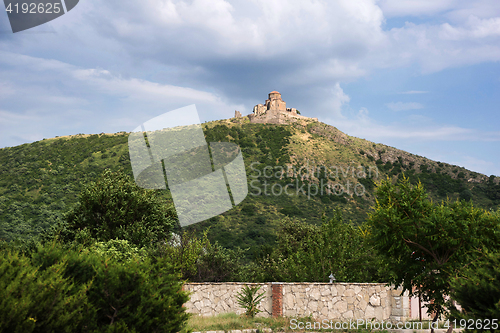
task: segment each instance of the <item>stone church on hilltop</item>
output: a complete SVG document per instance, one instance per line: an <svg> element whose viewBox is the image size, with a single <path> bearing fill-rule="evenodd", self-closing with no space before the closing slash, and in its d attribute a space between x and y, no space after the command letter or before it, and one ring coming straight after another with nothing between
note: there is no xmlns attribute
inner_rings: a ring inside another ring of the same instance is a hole
<svg viewBox="0 0 500 333"><path fill-rule="evenodd" d="M268 98L265 102L265 104L258 104L254 106L253 113L247 116L251 123L262 123L285 124L290 122L294 122L300 119L311 120L317 121L317 118L311 118L300 115L298 111L294 108L286 108L286 102L281 98L281 94L277 91L273 91L269 93ZM239 111L235 111L235 118L242 118L241 114Z"/></svg>

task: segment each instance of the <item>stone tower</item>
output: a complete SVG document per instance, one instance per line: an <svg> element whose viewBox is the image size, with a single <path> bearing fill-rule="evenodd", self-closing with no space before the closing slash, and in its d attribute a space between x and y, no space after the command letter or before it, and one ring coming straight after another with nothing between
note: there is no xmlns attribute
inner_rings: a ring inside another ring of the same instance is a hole
<svg viewBox="0 0 500 333"><path fill-rule="evenodd" d="M273 91L268 94L268 99L266 100L266 104L267 110L276 111L286 111L286 102L283 101L280 93L276 91Z"/></svg>

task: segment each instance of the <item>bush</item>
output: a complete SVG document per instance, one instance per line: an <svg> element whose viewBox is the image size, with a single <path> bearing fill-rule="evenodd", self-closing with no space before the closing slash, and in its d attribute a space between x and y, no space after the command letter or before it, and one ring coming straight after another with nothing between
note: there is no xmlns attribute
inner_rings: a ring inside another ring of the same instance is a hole
<svg viewBox="0 0 500 333"><path fill-rule="evenodd" d="M73 249L64 248L54 243L49 246L40 247L28 258L6 250L2 251L4 259L0 265L1 302L0 307L0 332L131 332L179 332L185 325L188 315L182 306L188 299L187 294L181 290L182 284L168 263L160 258L153 260L134 256L124 264L105 255L85 248Z"/></svg>
<svg viewBox="0 0 500 333"><path fill-rule="evenodd" d="M456 318L458 323L460 319L471 320L475 321L480 318L485 324L485 319L489 319L490 324L492 319L500 319L500 252L486 254L482 259L474 262L461 272L460 276L454 279L451 284L453 291L451 297L463 308L460 313L453 307L452 314L453 318Z"/></svg>
<svg viewBox="0 0 500 333"><path fill-rule="evenodd" d="M155 254L158 257L164 258L173 264L176 271L180 272L182 279L192 282L214 282L233 281L238 280L239 268L242 255L242 250L235 251L224 248L216 242L212 244L209 240L207 234L209 230L205 230L203 237L199 238L195 235L193 231L185 231L175 237L167 244L159 246Z"/></svg>
<svg viewBox="0 0 500 333"><path fill-rule="evenodd" d="M145 249L140 249L130 244L128 241L116 239L105 242L97 242L91 246L92 251L97 253L103 256L109 257L114 260L120 262L127 262L135 258L143 259L147 254Z"/></svg>
<svg viewBox="0 0 500 333"><path fill-rule="evenodd" d="M473 195L471 191L468 189L466 189L461 192L460 193L460 200L470 201L471 200Z"/></svg>
<svg viewBox="0 0 500 333"><path fill-rule="evenodd" d="M74 285L70 279L63 277L62 272L67 268L67 263L64 258L40 271L38 265L33 265L30 259L11 250L3 250L1 254L2 260L0 264L0 332L75 332L77 328L84 318L82 313L87 306L87 299L86 294L89 284L82 284Z"/></svg>
<svg viewBox="0 0 500 333"><path fill-rule="evenodd" d="M292 205L287 205L279 211L284 215L291 216L302 216L303 214L302 210L296 206Z"/></svg>

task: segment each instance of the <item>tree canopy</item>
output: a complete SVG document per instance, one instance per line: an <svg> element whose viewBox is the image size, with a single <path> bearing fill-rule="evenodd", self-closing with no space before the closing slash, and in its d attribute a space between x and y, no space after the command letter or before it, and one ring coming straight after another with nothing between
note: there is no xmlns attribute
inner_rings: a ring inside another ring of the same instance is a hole
<svg viewBox="0 0 500 333"><path fill-rule="evenodd" d="M148 246L158 242L167 240L177 218L172 206L160 199L153 190L147 190L139 187L126 175L122 172L113 172L107 169L96 182L92 182L80 193L78 203L65 215L65 221L49 232L49 238L57 236L64 242L77 241L81 243L91 243L97 241L105 242L114 239L128 240L131 244L141 247Z"/></svg>
<svg viewBox="0 0 500 333"><path fill-rule="evenodd" d="M368 242L368 235L364 226L356 226L351 222L344 221L340 212L336 210L333 218L325 218L321 226L309 224L302 221L288 218L282 220L277 235L277 250L260 254L255 272L254 280L263 281L312 282L328 282L330 273L334 275L337 281L344 282L385 282L387 272L379 257Z"/></svg>
<svg viewBox="0 0 500 333"><path fill-rule="evenodd" d="M428 199L427 193L421 183L413 185L404 177L394 184L388 179L380 183L376 191L376 204L374 212L370 214L368 220L374 246L392 265L393 275L390 282L422 297L423 301L432 301L428 306L429 313L435 312L435 320L444 312L445 296L451 294L450 280L464 265L473 260L477 253L486 248L492 249L499 246L500 235L499 222L491 213L474 207L472 202L462 201L434 203Z"/></svg>

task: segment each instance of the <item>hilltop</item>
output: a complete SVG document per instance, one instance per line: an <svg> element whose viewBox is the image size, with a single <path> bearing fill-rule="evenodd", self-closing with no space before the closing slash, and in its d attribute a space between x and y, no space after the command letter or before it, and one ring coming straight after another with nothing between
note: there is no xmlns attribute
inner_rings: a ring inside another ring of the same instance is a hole
<svg viewBox="0 0 500 333"><path fill-rule="evenodd" d="M207 142L228 141L239 145L243 152L250 192L243 202L231 210L190 227L200 232L210 226L209 237L227 247L251 248L249 254L260 246L274 241L278 221L286 216L303 219L310 223L319 224L323 216L331 216L333 208L338 207L343 210L345 218L361 224L373 204L375 183L386 177L399 178L404 174L414 182L422 181L433 200L460 199L473 200L476 206L494 209L500 207L500 178L476 173L461 167L427 159L392 147L347 135L334 127L309 118L298 118L287 124L252 123L246 116L210 122L202 124ZM84 186L99 176L105 168L121 169L132 176L127 143L129 133L122 132L114 134L79 135L49 139L0 150L0 238L9 240L16 237L29 238L56 223L77 199L78 194ZM162 191L165 200L170 200L168 192Z"/></svg>

